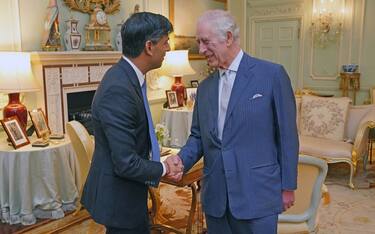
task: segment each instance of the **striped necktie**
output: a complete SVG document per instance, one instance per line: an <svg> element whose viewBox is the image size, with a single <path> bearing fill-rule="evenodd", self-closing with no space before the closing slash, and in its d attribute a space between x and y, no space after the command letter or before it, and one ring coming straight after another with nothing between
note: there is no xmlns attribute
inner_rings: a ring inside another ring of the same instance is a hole
<svg viewBox="0 0 375 234"><path fill-rule="evenodd" d="M158 142L156 137L151 114L148 102L146 90L146 82L145 80L142 86L142 91L143 101L146 112L148 122L149 130L149 134L151 142L151 146L152 160L155 161L160 161L160 154Z"/></svg>

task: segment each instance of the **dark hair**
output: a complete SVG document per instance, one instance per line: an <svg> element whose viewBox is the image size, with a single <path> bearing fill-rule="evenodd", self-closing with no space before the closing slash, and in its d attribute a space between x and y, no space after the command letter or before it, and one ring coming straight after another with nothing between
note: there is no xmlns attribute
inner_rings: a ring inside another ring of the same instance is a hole
<svg viewBox="0 0 375 234"><path fill-rule="evenodd" d="M138 13L135 13L123 24L121 28L122 46L122 51L123 55L133 58L138 57L141 53L144 48L146 41L150 40L153 43L157 43L161 38L163 36L167 35L173 31L173 27L169 20L165 17L161 15L148 12L142 12Z"/></svg>

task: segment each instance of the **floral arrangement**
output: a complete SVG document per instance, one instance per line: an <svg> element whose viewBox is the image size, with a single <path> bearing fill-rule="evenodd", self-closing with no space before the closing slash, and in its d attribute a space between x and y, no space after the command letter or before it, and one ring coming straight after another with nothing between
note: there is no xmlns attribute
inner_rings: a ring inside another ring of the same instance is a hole
<svg viewBox="0 0 375 234"><path fill-rule="evenodd" d="M163 124L159 124L161 123L157 124L156 123L155 129L155 133L158 141L161 146L165 141L169 139L169 132L167 127Z"/></svg>

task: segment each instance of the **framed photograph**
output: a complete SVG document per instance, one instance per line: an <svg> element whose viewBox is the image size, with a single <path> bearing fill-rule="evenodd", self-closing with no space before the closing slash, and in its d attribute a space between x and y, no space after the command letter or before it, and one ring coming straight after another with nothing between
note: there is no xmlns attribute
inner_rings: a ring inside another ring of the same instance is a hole
<svg viewBox="0 0 375 234"><path fill-rule="evenodd" d="M196 98L197 88L186 88L186 94L187 96L186 105L189 110L193 109L195 102Z"/></svg>
<svg viewBox="0 0 375 234"><path fill-rule="evenodd" d="M187 100L187 101L191 101L195 102L197 90L197 88L186 88Z"/></svg>
<svg viewBox="0 0 375 234"><path fill-rule="evenodd" d="M6 132L14 148L16 149L22 146L26 145L30 143L29 139L27 137L26 133L22 128L20 123L17 117L13 116L9 118L5 118L4 120L0 120L2 125Z"/></svg>
<svg viewBox="0 0 375 234"><path fill-rule="evenodd" d="M191 80L190 83L191 83L191 87L196 88L198 87L199 83L199 81L197 80Z"/></svg>
<svg viewBox="0 0 375 234"><path fill-rule="evenodd" d="M41 108L38 108L38 109L30 111L29 112L30 117L33 124L38 138L44 137L43 136L48 133L49 135L51 132L48 125L46 118Z"/></svg>
<svg viewBox="0 0 375 234"><path fill-rule="evenodd" d="M190 1L182 0L169 0L169 19L174 27L174 36L171 37L171 42L172 49L179 50L189 50L189 59L205 59L204 56L199 54L199 50L198 45L196 41L196 23L198 18L201 14L207 10L212 9L220 9L227 10L227 0L188 0ZM192 10L185 10L190 9Z"/></svg>
<svg viewBox="0 0 375 234"><path fill-rule="evenodd" d="M166 94L168 106L168 108L177 108L179 107L177 97L177 95L175 91L167 90L166 89Z"/></svg>

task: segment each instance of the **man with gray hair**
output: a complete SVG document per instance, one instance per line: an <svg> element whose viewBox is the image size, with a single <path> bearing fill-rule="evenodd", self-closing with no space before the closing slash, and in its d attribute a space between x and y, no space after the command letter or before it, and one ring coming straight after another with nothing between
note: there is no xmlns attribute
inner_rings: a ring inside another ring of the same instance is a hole
<svg viewBox="0 0 375 234"><path fill-rule="evenodd" d="M294 96L288 75L281 65L254 58L243 52L239 43L239 30L233 18L227 11L213 10L204 13L199 19L197 25L197 41L199 45L199 52L205 56L209 66L218 69L199 85L194 109L191 133L186 144L177 155L167 158L170 162L183 164L186 172L204 155L204 176L201 193L203 211L205 212L208 232L214 234L251 234L277 233L277 215L293 205L297 178L298 149L299 145L296 124L296 108ZM176 175L174 179L179 180L182 175Z"/></svg>

